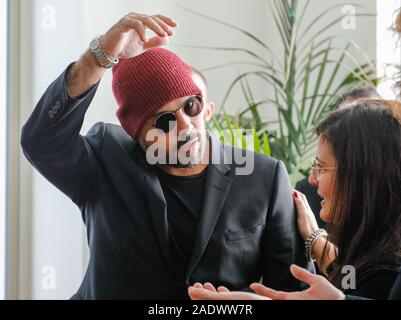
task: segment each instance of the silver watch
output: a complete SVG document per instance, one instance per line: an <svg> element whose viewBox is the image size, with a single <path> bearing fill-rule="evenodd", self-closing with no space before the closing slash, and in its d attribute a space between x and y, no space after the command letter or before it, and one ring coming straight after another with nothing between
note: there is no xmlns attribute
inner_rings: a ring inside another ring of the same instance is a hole
<svg viewBox="0 0 401 320"><path fill-rule="evenodd" d="M89 46L90 49L95 56L100 66L104 67L105 68L111 68L117 64L118 64L119 60L117 57L117 59L113 59L108 56L102 49L100 43L101 38L102 40L102 36L98 36L92 40Z"/></svg>

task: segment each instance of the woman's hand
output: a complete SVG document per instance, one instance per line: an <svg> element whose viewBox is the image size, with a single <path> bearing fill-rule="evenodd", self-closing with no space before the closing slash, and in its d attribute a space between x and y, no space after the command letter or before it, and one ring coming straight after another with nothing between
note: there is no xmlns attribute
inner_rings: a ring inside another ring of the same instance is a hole
<svg viewBox="0 0 401 320"><path fill-rule="evenodd" d="M256 294L245 292L230 292L226 287L219 287L216 289L211 283L205 283L204 285L197 283L193 286L188 288L188 293L192 300L344 300L345 296L342 291L333 286L325 277L311 273L307 270L293 264L290 269L293 276L297 279L308 284L310 287L304 291L290 292L277 291L269 288L259 283L253 283L250 287Z"/></svg>
<svg viewBox="0 0 401 320"><path fill-rule="evenodd" d="M297 217L298 229L303 239L306 240L310 236L311 236L313 232L318 231L319 227L313 212L310 207L305 195L298 191L294 190L293 195L297 211Z"/></svg>
<svg viewBox="0 0 401 320"><path fill-rule="evenodd" d="M192 300L271 300L270 298L258 295L253 293L243 292L231 292L226 288L221 286L216 289L211 283L205 283L204 285L197 283L192 286L188 288L188 294Z"/></svg>
<svg viewBox="0 0 401 320"><path fill-rule="evenodd" d="M297 279L308 284L310 287L304 291L294 292L289 292L277 291L266 287L259 283L255 283L250 286L258 295L275 300L344 300L345 296L342 291L333 286L327 279L322 276L313 274L307 270L293 264L290 269L293 276Z"/></svg>

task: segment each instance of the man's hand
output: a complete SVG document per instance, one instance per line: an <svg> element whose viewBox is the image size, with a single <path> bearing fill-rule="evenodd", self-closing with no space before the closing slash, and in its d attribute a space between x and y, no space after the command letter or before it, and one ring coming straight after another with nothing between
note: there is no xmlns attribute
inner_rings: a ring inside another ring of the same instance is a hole
<svg viewBox="0 0 401 320"><path fill-rule="evenodd" d="M113 58L132 58L154 47L162 46L168 43L168 37L173 35L172 28L176 27L177 23L167 17L160 15L151 16L135 13L130 13L121 19L106 32L101 41L102 50L109 56ZM98 64L96 59L92 52L88 49L69 71L66 77L66 89L71 98L75 98L81 95L99 82L106 70ZM145 33L147 29L151 30L156 35L148 40Z"/></svg>
<svg viewBox="0 0 401 320"><path fill-rule="evenodd" d="M221 286L216 289L211 283L205 283L204 285L197 283L192 286L188 288L188 294L192 300L271 300L270 298L246 292L231 292L225 287Z"/></svg>
<svg viewBox="0 0 401 320"><path fill-rule="evenodd" d="M310 286L308 289L298 292L289 292L277 291L266 287L259 283L255 283L250 286L257 294L274 300L344 300L345 296L342 291L333 286L327 279L322 276L313 274L307 270L295 265L291 265L291 274L297 279L306 283Z"/></svg>
<svg viewBox="0 0 401 320"><path fill-rule="evenodd" d="M110 56L118 58L130 58L141 54L148 49L164 45L168 43L168 37L173 35L172 27L176 27L177 25L173 20L167 17L160 15L149 16L144 14L130 13L124 17L109 30L104 36L101 42L101 45L104 52ZM148 40L146 36L146 29L153 31L157 35Z"/></svg>

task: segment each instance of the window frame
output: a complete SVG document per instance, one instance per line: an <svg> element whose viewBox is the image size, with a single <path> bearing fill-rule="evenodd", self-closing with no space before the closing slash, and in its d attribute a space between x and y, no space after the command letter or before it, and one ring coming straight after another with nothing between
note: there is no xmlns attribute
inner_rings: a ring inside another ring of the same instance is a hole
<svg viewBox="0 0 401 320"><path fill-rule="evenodd" d="M8 91L9 68L8 70L9 52L8 48L9 40L9 0L0 0L0 19L1 23L0 32L0 65L6 66L6 72L0 73L0 158L0 300L4 300L7 296L6 292L7 258L7 215L8 199L7 184L8 176L7 172L8 146L8 106L9 98Z"/></svg>

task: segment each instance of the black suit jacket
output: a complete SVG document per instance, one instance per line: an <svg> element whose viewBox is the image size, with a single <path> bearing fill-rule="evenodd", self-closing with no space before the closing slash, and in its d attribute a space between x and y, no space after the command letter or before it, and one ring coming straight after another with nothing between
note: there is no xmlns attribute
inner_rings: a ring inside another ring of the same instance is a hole
<svg viewBox="0 0 401 320"><path fill-rule="evenodd" d="M81 286L74 298L81 299L156 299L187 298L186 287L198 281L203 282L209 281L216 285L224 285L233 290L241 290L262 277L265 284L276 289L291 290L300 289L300 283L289 274L289 266L294 263L313 270L313 265L306 262L302 241L297 230L296 218L290 185L284 165L279 161L254 153L254 171L248 176L235 175L236 164L211 164L207 173L203 207L191 261L185 277L187 282L179 285L171 283L172 263L170 255L166 202L154 167L148 165L138 142L129 137L120 126L98 123L83 137L79 133L87 110L97 90L97 85L77 100L69 98L64 85L65 71L46 91L22 130L21 143L25 156L39 172L64 193L80 208L87 231L90 250L89 265ZM232 148L212 140L212 154L232 152Z"/></svg>

